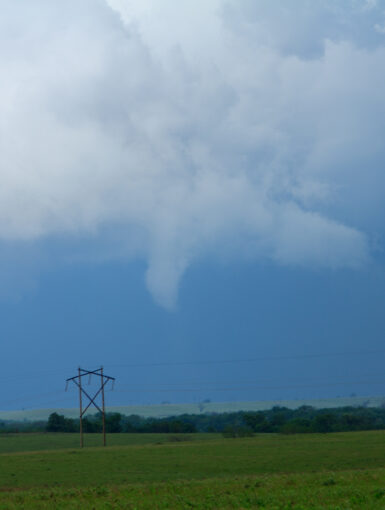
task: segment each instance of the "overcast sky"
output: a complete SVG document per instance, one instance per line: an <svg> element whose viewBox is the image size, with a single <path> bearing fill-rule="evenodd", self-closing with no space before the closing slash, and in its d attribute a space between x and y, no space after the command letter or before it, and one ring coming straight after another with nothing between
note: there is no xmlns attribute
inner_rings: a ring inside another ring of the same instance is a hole
<svg viewBox="0 0 385 510"><path fill-rule="evenodd" d="M212 383L223 388L269 381L280 390L211 392L213 399L252 399L385 392L379 361L384 354L385 114L385 1L381 0L135 0L0 0L0 321L6 380L34 366L39 375L49 366L63 372L44 376L58 389L67 370L104 363L127 385L145 380L149 384L148 401L201 399ZM157 362L242 360L291 355L335 353L339 356L281 361L196 365L189 371L180 364L164 372L143 367L136 373L116 365ZM151 388L166 380L181 392L155 396ZM114 395L115 401L145 401L136 391ZM187 382L207 382L202 391L183 392ZM45 392L39 377L30 388L35 395ZM289 381L297 380L301 389L284 390ZM321 386L340 377L341 388ZM12 390L11 399L21 392L18 386ZM0 408L20 405L0 402ZM28 398L23 407L39 402Z"/></svg>

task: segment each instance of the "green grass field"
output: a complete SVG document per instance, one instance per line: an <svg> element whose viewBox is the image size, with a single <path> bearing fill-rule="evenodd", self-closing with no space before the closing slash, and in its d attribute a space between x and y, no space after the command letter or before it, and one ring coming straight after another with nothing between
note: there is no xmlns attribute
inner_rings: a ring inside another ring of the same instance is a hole
<svg viewBox="0 0 385 510"><path fill-rule="evenodd" d="M79 434L63 433L33 433L29 434L0 434L0 454L6 453L29 452L45 450L78 449L79 445ZM223 437L219 434L166 434L150 433L148 434L109 434L107 440L109 446L123 446L156 445L166 443L198 441L205 441ZM84 444L86 448L101 446L102 442L101 434L85 434Z"/></svg>
<svg viewBox="0 0 385 510"><path fill-rule="evenodd" d="M280 436L263 434L251 438L225 439L217 435L116 434L108 437L110 446L106 448L92 446L82 449L76 448L78 435L52 434L0 436L0 509L25 508L125 508L129 509L184 508L211 509L233 508L320 509L340 509L385 508L385 432L359 432L321 435ZM100 441L100 435L86 436L86 444L93 445Z"/></svg>

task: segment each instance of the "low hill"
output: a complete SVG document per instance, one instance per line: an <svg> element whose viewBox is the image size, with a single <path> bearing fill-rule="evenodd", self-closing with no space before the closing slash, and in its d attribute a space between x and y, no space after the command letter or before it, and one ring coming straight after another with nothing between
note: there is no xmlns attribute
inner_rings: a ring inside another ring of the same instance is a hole
<svg viewBox="0 0 385 510"><path fill-rule="evenodd" d="M385 397L340 397L342 398L269 401L233 402L213 402L194 404L170 404L139 406L114 406L106 408L108 412L117 412L127 415L135 414L144 417L153 417L158 418L181 415L182 414L215 413L246 411L253 411L268 410L275 406L280 406L295 409L303 405L309 405L319 409L352 406L379 407L385 405ZM56 412L71 418L76 418L79 412L77 408L68 409L58 408L53 408L49 409L40 409L5 411L0 411L0 420L30 421L39 420L46 420L51 413ZM92 409L89 414L94 414L96 410Z"/></svg>

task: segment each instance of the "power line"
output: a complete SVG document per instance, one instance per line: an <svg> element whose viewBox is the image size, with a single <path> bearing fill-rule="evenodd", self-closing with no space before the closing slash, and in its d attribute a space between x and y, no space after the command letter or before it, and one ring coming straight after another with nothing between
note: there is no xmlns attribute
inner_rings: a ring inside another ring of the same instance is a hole
<svg viewBox="0 0 385 510"><path fill-rule="evenodd" d="M218 360L199 360L189 361L147 362L123 364L109 364L108 367L121 368L161 367L176 366L216 365L225 364L234 364L253 363L265 361L281 361L307 359L313 359L335 357L342 357L347 356L352 357L360 357L381 354L385 354L385 349L380 350L366 351L347 351L343 352L306 354L275 356L268 356L253 358Z"/></svg>
<svg viewBox="0 0 385 510"><path fill-rule="evenodd" d="M119 393L131 393L135 392L144 393L150 393L154 392L158 393L171 392L205 392L210 391L214 392L239 391L247 389L272 390L280 390L289 389L306 388L329 387L348 385L381 385L385 384L385 380L379 381L343 381L328 383L303 384L268 386L261 386L252 384L243 386L225 387L220 387L212 388L214 387L186 388L165 388L161 389L158 387L147 389L136 389L131 387L128 389L122 388L115 391Z"/></svg>
<svg viewBox="0 0 385 510"><path fill-rule="evenodd" d="M41 369L30 373L26 372L22 372L18 373L12 370L12 375L6 376L1 376L0 381L21 380L25 380L40 379L42 374L46 375L51 373L54 374L61 372L65 372L69 370L69 368L60 368L56 369Z"/></svg>
<svg viewBox="0 0 385 510"><path fill-rule="evenodd" d="M260 383L263 381L237 382L235 386L216 385L216 382L204 383L206 386L194 387L180 387L180 383L171 383L160 386L147 386L147 388L131 386L128 388L122 387L116 391L119 393L167 393L216 392L220 392L243 391L251 389L264 390L275 390L298 389L330 387L334 387L348 385L385 385L385 380L352 380L344 380L329 382L313 382L299 383L280 385L265 385ZM57 390L51 392L27 395L3 402L2 405L11 405L17 403L21 403L32 400L35 401L43 398L57 395L59 397L52 403L66 400L64 390ZM178 387L170 387L170 384L174 384Z"/></svg>
<svg viewBox="0 0 385 510"><path fill-rule="evenodd" d="M139 389L132 386L128 389L121 388L118 392L125 393L166 393L179 392L177 393L206 392L219 392L244 391L249 389L266 390L280 390L302 388L306 388L329 387L347 385L383 385L385 381L381 380L376 381L370 380L365 381L359 380L331 382L324 383L319 382L278 385L265 385L260 381L250 381L244 382L238 381L224 382L218 385L218 381L214 382L207 382L197 381L198 384L203 384L204 386L196 388L180 386L195 384L195 382L168 383L161 385L164 387L150 385L145 389L142 384ZM133 368L134 367L162 367L183 366L216 365L251 363L268 361L304 360L335 357L360 357L383 354L385 353L385 349L377 349L379 350L359 351L351 351L275 356L262 356L257 358L217 360L201 360L131 363L127 364L109 365L111 367ZM18 397L3 403L0 405L11 405L17 402L24 402L55 395L60 395L60 391L41 394ZM45 374L63 372L65 368L59 369L44 369L29 375L24 373L21 377L24 379L34 379L39 376L39 372ZM0 380L8 380L18 378L14 371L11 376L1 376ZM178 387L170 387L174 385Z"/></svg>
<svg viewBox="0 0 385 510"><path fill-rule="evenodd" d="M298 354L292 354L276 356L264 356L252 358L212 360L190 360L172 361L150 362L142 362L122 364L106 364L106 366L113 368L138 368L147 367L151 368L156 367L182 366L215 365L238 364L257 363L267 361L280 361L299 360L316 359L338 357L362 357L374 355L385 354L385 349L377 349L379 350L359 351L346 351L322 353ZM41 369L30 373L22 372L18 373L12 370L12 375L6 376L0 376L0 381L6 381L20 379L38 379L43 374L66 372L74 367L64 367L57 369Z"/></svg>
<svg viewBox="0 0 385 510"><path fill-rule="evenodd" d="M179 388L184 385L193 385L198 384L207 386L208 390L210 386L225 385L231 385L234 381L234 377L232 381L226 380L218 381L220 380L211 381L193 380L187 381L185 380L177 382L166 382L157 384L153 383L149 384L145 383L140 383L140 388L146 387L150 389L154 388L158 389L161 387L166 387L172 391L174 386L175 387ZM274 379L261 379L257 381L253 380L238 380L235 382L239 385L274 384ZM299 380L292 380L285 384L286 387L291 384L305 384L307 385L322 384L325 382L312 379L302 378ZM384 373L377 374L372 373L368 374L361 374L356 377L382 377ZM134 389L138 386L132 385L129 387ZM339 382L344 383L343 379Z"/></svg>
<svg viewBox="0 0 385 510"><path fill-rule="evenodd" d="M48 397L56 395L60 395L63 391L58 390L56 391L39 394L27 395L20 397L20 396L10 400L2 402L2 405L11 405L20 402L25 402L32 399L36 401L36 399Z"/></svg>

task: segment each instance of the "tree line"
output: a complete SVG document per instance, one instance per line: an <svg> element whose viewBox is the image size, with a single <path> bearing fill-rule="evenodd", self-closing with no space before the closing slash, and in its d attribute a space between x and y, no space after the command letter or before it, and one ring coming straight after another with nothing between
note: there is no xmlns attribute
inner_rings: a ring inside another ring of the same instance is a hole
<svg viewBox="0 0 385 510"><path fill-rule="evenodd" d="M245 411L226 413L187 414L163 418L145 418L138 415L131 415L127 416L120 413L106 413L106 432L111 433L184 433L207 432L223 433L227 437L250 435L256 433L282 433L286 434L301 433L321 433L345 431L372 430L385 429L385 408L353 407L345 407L329 409L316 409L310 406L302 406L295 410L276 406L269 410L255 412ZM26 422L0 421L0 432L79 432L79 420L66 417L57 413L52 413L46 421ZM102 431L102 417L101 412L93 415L89 415L83 419L83 430L87 433L97 433Z"/></svg>

